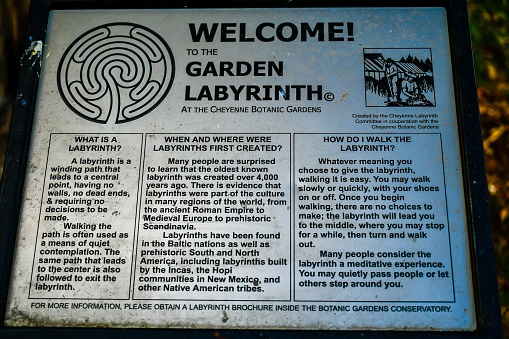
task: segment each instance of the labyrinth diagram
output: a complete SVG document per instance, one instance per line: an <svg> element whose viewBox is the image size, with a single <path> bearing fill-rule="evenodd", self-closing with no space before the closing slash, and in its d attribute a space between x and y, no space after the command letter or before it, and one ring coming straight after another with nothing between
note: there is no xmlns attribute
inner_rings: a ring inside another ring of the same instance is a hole
<svg viewBox="0 0 509 339"><path fill-rule="evenodd" d="M167 44L158 34L146 27L130 23L113 23L97 27L83 34L72 43L65 52L58 67L57 81L60 94L69 108L82 118L98 123L105 124L111 120L118 124L135 120L149 113L161 103L170 90L174 77L174 59L171 50Z"/></svg>

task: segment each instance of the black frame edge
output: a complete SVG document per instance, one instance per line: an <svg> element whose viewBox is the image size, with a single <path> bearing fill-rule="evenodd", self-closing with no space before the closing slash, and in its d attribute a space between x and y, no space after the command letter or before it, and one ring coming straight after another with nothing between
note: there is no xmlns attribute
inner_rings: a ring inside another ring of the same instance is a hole
<svg viewBox="0 0 509 339"><path fill-rule="evenodd" d="M17 233L20 208L31 136L33 118L39 81L41 55L35 56L31 54L30 47L33 41L41 41L44 45L49 8L49 1L43 0L32 0L27 21L27 32L25 36L23 45L24 51L21 58L17 92L11 123L5 160L2 182L0 189L0 218L2 225L0 233L0 318L3 324L5 316L7 297Z"/></svg>
<svg viewBox="0 0 509 339"><path fill-rule="evenodd" d="M471 332L441 332L365 331L322 331L266 330L165 329L79 328L23 328L5 327L4 322L13 256L16 242L19 215L36 101L40 68L38 63L33 65L27 53L23 54L17 95L12 119L0 196L0 219L3 223L0 234L0 336L7 338L29 337L38 338L52 338L56 336L71 336L77 338L89 338L93 336L113 338L165 338L169 337L196 338L210 337L215 338L307 338L311 335L318 335L322 338L409 338L470 338L498 338L502 337L492 238L487 195L487 185L474 71L466 0L433 0L426 2L411 3L401 0L388 0L382 4L375 0L347 1L332 1L322 0L313 2L298 0L245 0L241 3L225 0L216 2L148 0L144 1L119 0L32 0L25 39L24 48L28 49L32 41L45 41L46 28L49 12L54 9L117 8L195 8L233 7L238 8L261 7L379 7L383 5L391 7L431 7L437 6L446 8L448 15L456 99L459 114L463 151L467 206L470 213L472 253L472 272L476 297L476 309L478 316L478 329Z"/></svg>
<svg viewBox="0 0 509 339"><path fill-rule="evenodd" d="M449 16L451 33L453 59L457 104L461 114L460 118L464 158L464 183L469 193L466 197L471 220L472 225L471 234L471 254L473 263L472 272L476 297L476 307L479 331L486 338L498 338L502 336L497 280L494 259L494 253L489 211L488 194L483 144L476 84L470 31L461 29L469 26L467 3L461 0L451 0L451 13L455 14ZM457 74L461 74L461 78Z"/></svg>

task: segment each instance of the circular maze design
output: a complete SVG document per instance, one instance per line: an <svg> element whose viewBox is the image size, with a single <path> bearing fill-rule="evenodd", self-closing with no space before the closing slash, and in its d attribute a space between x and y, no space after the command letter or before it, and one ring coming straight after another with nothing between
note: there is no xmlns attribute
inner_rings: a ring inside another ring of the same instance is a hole
<svg viewBox="0 0 509 339"><path fill-rule="evenodd" d="M174 59L171 50L165 41L155 32L145 27L130 23L114 23L96 27L77 38L68 48L63 55L58 68L57 81L60 94L69 108L84 119L105 125L113 115L116 124L128 122L141 117L150 112L161 103L169 91L174 79Z"/></svg>

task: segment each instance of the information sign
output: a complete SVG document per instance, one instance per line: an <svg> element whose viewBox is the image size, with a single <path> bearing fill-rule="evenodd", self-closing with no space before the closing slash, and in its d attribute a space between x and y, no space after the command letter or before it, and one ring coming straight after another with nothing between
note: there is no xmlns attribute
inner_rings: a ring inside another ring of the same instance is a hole
<svg viewBox="0 0 509 339"><path fill-rule="evenodd" d="M474 331L477 325L467 204L447 12L444 8L367 8L90 10L51 11L41 61L42 65L5 321L7 326L68 326L339 330L391 330Z"/></svg>

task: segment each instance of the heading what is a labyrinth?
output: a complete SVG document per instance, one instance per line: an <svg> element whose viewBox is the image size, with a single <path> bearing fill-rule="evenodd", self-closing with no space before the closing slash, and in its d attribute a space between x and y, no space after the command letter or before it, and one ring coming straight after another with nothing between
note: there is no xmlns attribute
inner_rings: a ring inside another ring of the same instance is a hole
<svg viewBox="0 0 509 339"><path fill-rule="evenodd" d="M98 123L105 124L111 119L115 119L115 123L124 123L141 117L150 112L161 103L169 91L174 80L174 59L170 47L157 33L146 27L130 23L112 23L94 28L77 38L66 50L59 64L57 79L60 94L69 108L82 118Z"/></svg>

